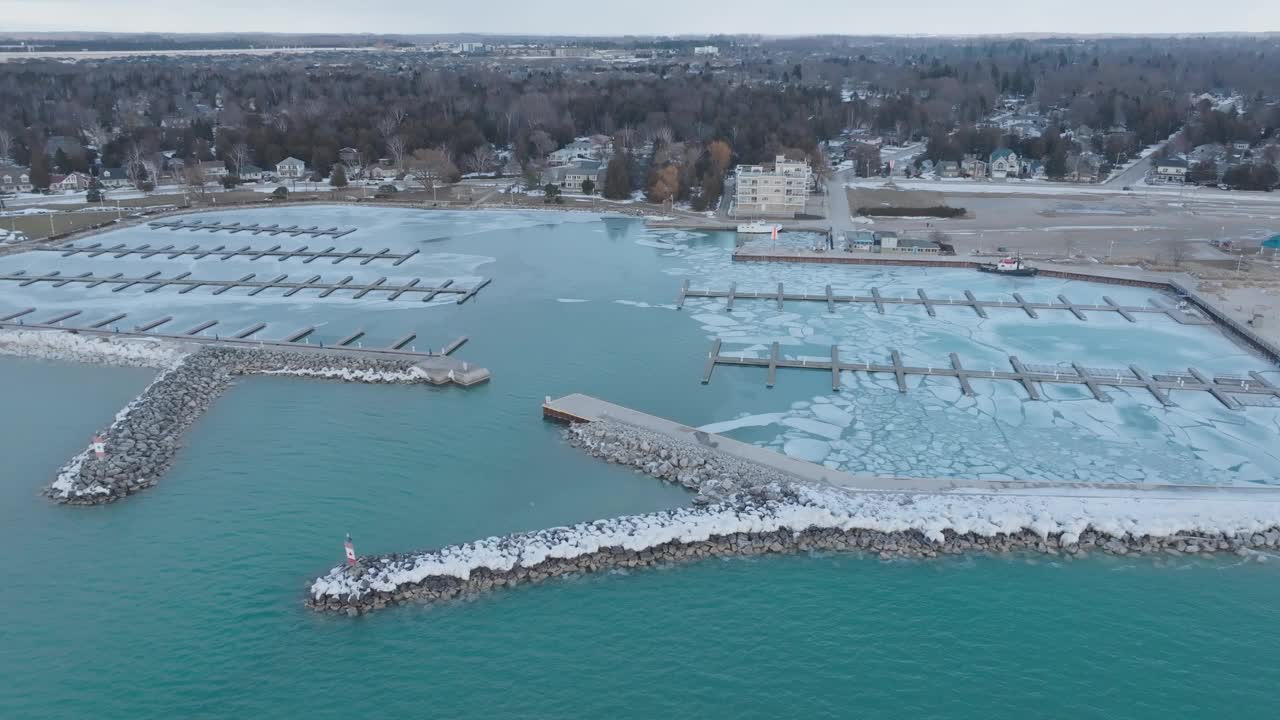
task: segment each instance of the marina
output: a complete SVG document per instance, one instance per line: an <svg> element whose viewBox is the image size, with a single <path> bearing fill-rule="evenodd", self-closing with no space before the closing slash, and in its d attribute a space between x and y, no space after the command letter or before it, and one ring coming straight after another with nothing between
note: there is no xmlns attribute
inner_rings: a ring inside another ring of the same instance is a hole
<svg viewBox="0 0 1280 720"><path fill-rule="evenodd" d="M149 286L146 292L152 292L168 287L181 287L180 293L186 293L199 288L210 288L215 296L236 288L253 288L251 295L267 289L283 289L285 298L304 290L321 290L319 297L325 298L337 291L356 291L351 299L359 299L372 292L387 293L387 299L394 301L407 294L412 294L423 302L428 302L441 294L455 295L457 304L463 304L472 298L492 280L487 278L468 288L454 286L451 279L434 286L420 285L420 279L414 279L402 284L386 284L387 278L383 276L369 283L354 283L350 275L338 282L319 282L321 276L315 275L302 282L289 282L286 275L280 275L269 280L255 280L258 274L252 273L235 280L207 278L191 278L188 271L166 279L159 270L141 277L126 277L119 273L106 277L97 277L91 271L74 276L66 276L57 270L42 274L29 274L23 269L14 272L0 275L0 281L16 282L23 287L49 281L53 287L62 287L72 283L78 283L90 288L106 284L114 285L111 292L119 292L138 285Z"/></svg>
<svg viewBox="0 0 1280 720"><path fill-rule="evenodd" d="M188 220L176 220L148 222L148 227L153 229L174 231L178 230L220 232L224 231L229 234L246 233L257 235L263 234L272 235L288 235L292 237L302 236L339 238L354 232L357 228L348 228L342 229L338 227L321 228L317 225L304 228L296 224L284 228L279 224L263 225L259 223L252 223Z"/></svg>
<svg viewBox="0 0 1280 720"><path fill-rule="evenodd" d="M675 303L677 307L683 307L687 298L725 299L725 310L732 311L736 300L773 300L778 310L783 310L785 302L818 302L826 304L829 312L834 312L837 304L873 304L880 314L884 314L887 305L911 305L923 307L930 317L936 317L936 307L970 307L980 318L987 318L987 309L1004 309L1021 310L1029 319L1039 319L1038 311L1047 310L1069 311L1077 320L1088 320L1086 313L1109 312L1117 314L1130 322L1135 322L1134 314L1163 314L1182 324L1211 324L1210 320L1198 317L1180 309L1168 306L1153 298L1147 306L1123 305L1104 295L1101 304L1083 304L1074 302L1063 295L1058 295L1059 302L1028 302L1018 293L1013 293L1010 300L979 300L971 290L963 290L964 297L931 298L924 289L916 289L916 297L900 296L894 297L882 295L879 289L873 287L868 295L852 295L834 294L831 285L826 285L823 294L785 293L783 283L779 283L775 292L738 291L736 283L731 283L727 291L700 290L689 288L689 280L684 280Z"/></svg>
<svg viewBox="0 0 1280 720"><path fill-rule="evenodd" d="M1021 384L1031 400L1044 400L1037 383L1084 385L1099 402L1111 401L1101 387L1129 387L1146 389L1166 408L1174 405L1169 396L1170 391L1193 391L1209 393L1225 407L1236 411L1246 406L1280 407L1280 388L1253 370L1244 375L1222 375L1212 377L1194 368L1178 371L1150 373L1133 364L1124 369L1086 367L1072 361L1069 370L1058 366L1024 365L1015 355L1008 358L1012 370L982 370L964 367L956 353L950 353L948 362L937 367L905 365L897 349L890 352L890 363L841 360L838 346L830 346L830 360L781 358L779 342L772 343L769 357L760 358L721 354L722 341L718 339L712 342L701 383L708 384L717 365L762 367L768 370L766 386L774 387L778 368L816 370L830 373L833 393L841 390L841 372L894 375L899 392L907 392L906 376L951 377L958 381L964 395L975 395L969 379L1014 381Z"/></svg>
<svg viewBox="0 0 1280 720"><path fill-rule="evenodd" d="M199 260L210 257L226 260L239 257L254 261L271 257L281 262L300 258L305 265L318 260L328 260L335 265L348 260L359 260L359 266L382 260L393 261L391 266L398 266L417 255L419 251L415 249L405 253L392 253L388 247L371 252L359 247L346 251L338 251L334 245L314 251L308 246L287 250L278 245L265 249L256 249L248 245L233 249L225 245L209 248L193 245L178 250L174 244L157 247L147 244L129 247L124 242L106 248L102 242L86 245L71 244L53 247L37 247L32 249L39 252L59 253L63 257L82 255L93 258L106 256L115 259L137 256L141 259L156 257L171 260L186 257Z"/></svg>

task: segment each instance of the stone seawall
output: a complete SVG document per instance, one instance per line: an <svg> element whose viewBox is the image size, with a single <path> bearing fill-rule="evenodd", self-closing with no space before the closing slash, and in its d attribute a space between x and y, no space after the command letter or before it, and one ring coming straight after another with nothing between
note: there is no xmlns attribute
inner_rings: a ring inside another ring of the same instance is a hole
<svg viewBox="0 0 1280 720"><path fill-rule="evenodd" d="M1071 558L1100 553L1119 555L1204 556L1227 552L1263 560L1280 544L1280 498L1221 493L1193 497L1149 492L1140 499L1123 492L1052 493L988 491L922 492L862 492L797 481L785 473L721 454L711 447L677 439L607 419L575 425L566 431L570 442L597 457L698 491L692 507L493 538L423 552L362 557L356 566L339 566L312 582L306 605L317 611L358 615L397 604L436 602L567 575L686 562L705 558L819 551L855 552L884 559L922 559L969 552L999 553L1024 552Z"/></svg>
<svg viewBox="0 0 1280 720"><path fill-rule="evenodd" d="M65 464L45 493L58 503L87 505L110 503L153 485L168 471L187 431L239 375L274 374L333 379L367 383L428 383L428 375L411 360L270 349L247 349L205 346L185 356L173 360L140 396L119 412L111 425L98 434L105 444L105 456L99 459L91 445Z"/></svg>

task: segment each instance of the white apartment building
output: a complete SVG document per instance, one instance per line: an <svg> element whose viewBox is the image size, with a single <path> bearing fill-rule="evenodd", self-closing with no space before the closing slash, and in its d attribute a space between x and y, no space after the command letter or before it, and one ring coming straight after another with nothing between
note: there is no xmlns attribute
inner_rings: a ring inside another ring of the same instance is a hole
<svg viewBox="0 0 1280 720"><path fill-rule="evenodd" d="M795 217L804 212L809 191L813 181L813 172L807 162L787 160L785 156L778 155L772 167L753 165L739 165L736 172L735 203L735 215L740 216L760 216Z"/></svg>

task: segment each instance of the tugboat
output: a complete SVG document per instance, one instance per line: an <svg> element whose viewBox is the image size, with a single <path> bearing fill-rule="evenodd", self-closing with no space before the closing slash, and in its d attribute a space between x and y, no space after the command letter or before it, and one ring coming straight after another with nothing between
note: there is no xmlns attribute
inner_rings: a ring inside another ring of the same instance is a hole
<svg viewBox="0 0 1280 720"><path fill-rule="evenodd" d="M977 269L982 272L1018 277L1035 277L1038 273L1038 269L1024 263L1020 256L1002 258L998 263L983 263L977 265Z"/></svg>

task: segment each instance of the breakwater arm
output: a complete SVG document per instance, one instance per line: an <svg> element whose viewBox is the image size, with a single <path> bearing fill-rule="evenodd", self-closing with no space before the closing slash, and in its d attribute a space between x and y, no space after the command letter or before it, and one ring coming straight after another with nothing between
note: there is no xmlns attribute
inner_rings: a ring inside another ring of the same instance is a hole
<svg viewBox="0 0 1280 720"><path fill-rule="evenodd" d="M1094 552L1114 554L1188 554L1230 551L1243 554L1280 545L1276 507L1259 508L1248 498L1194 505L1181 499L1147 500L1136 511L1131 497L1114 498L956 494L849 493L774 485L703 506L599 521L487 539L423 552L360 557L356 566L337 566L311 583L305 605L317 611L358 615L397 604L436 602L575 574L694 561L706 558L817 551L861 552L882 558L927 558L969 552L1003 553L1021 551L1078 557Z"/></svg>
<svg viewBox="0 0 1280 720"><path fill-rule="evenodd" d="M1172 555L1229 552L1245 555L1280 546L1280 493L1168 488L1136 492L1131 488L1020 487L1015 491L969 488L905 492L841 488L720 451L717 435L682 439L612 420L575 423L566 431L571 443L608 462L626 465L699 492L692 507L497 537L422 552L361 557L356 566L337 566L311 583L306 605L314 610L358 615L397 604L437 602L567 575L692 561L705 558L816 551L848 551L890 558L926 558L969 552L1001 553L1019 551L1077 558L1096 551L1116 555L1161 553Z"/></svg>
<svg viewBox="0 0 1280 720"><path fill-rule="evenodd" d="M72 458L58 473L46 493L55 501L67 504L102 504L118 500L155 484L170 468L187 430L229 386L236 376L260 374L287 375L366 383L435 383L439 378L412 360L351 354L204 346L186 355L174 356L167 349L147 346L159 354L144 359L166 367L141 395L119 412L111 424L99 433L103 452L99 453L91 446ZM82 341L102 345L97 338Z"/></svg>

